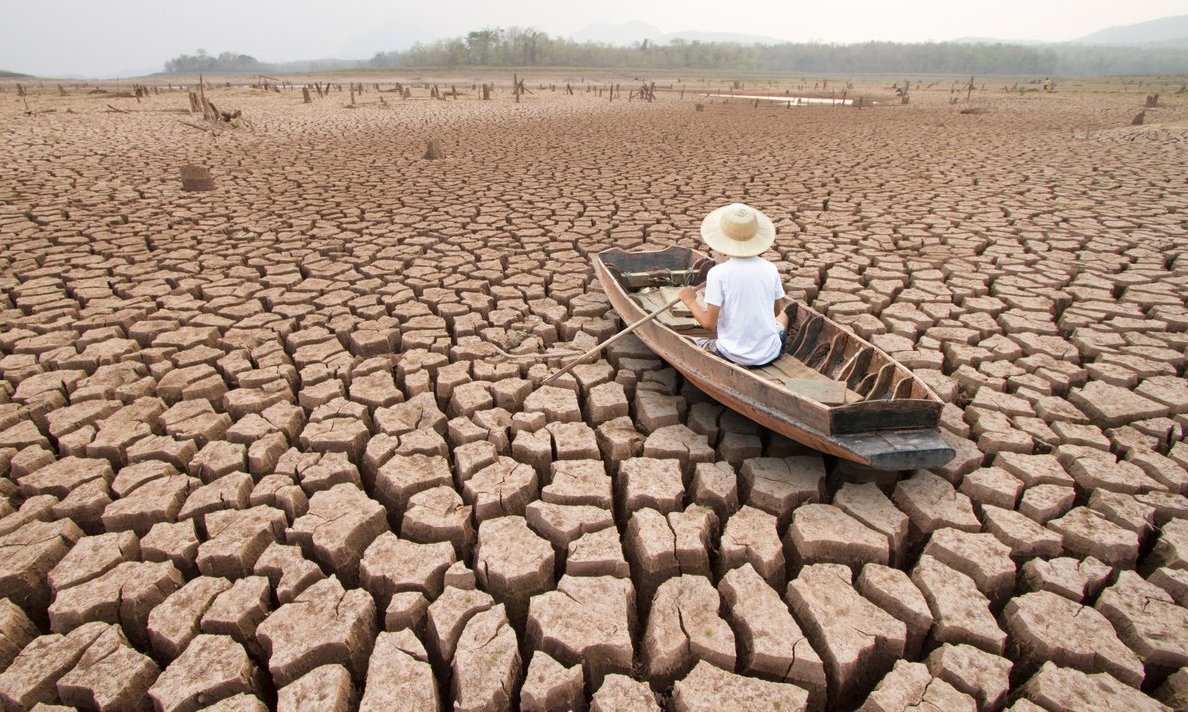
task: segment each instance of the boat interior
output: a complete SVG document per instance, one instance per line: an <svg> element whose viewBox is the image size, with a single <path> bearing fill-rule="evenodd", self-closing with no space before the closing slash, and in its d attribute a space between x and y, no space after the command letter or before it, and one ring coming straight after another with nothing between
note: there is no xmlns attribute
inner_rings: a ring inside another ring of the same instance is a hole
<svg viewBox="0 0 1188 712"><path fill-rule="evenodd" d="M876 349L812 310L792 301L786 309L791 320L785 353L774 363L749 370L763 378L805 398L813 400L828 408L874 401L913 400L929 397L924 388L909 371ZM651 312L675 298L682 285L698 283L707 267L701 264L700 269L676 270L664 269L641 272L619 272L615 274L630 296L646 312ZM679 303L656 319L677 333L690 339L710 335L696 321L687 307Z"/></svg>

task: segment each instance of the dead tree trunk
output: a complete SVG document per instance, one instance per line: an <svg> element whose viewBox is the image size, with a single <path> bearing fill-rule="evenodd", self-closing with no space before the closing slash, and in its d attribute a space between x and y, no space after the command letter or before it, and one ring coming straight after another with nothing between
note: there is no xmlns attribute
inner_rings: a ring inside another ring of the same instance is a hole
<svg viewBox="0 0 1188 712"><path fill-rule="evenodd" d="M303 99L303 103L308 104L312 103L312 98L308 87L303 87L302 89Z"/></svg>
<svg viewBox="0 0 1188 712"><path fill-rule="evenodd" d="M204 83L204 78L200 73L199 94L204 120L211 121L217 120L218 115L211 104L207 100L205 96Z"/></svg>
<svg viewBox="0 0 1188 712"><path fill-rule="evenodd" d="M513 93L516 104L520 103L520 82L517 75L513 73Z"/></svg>

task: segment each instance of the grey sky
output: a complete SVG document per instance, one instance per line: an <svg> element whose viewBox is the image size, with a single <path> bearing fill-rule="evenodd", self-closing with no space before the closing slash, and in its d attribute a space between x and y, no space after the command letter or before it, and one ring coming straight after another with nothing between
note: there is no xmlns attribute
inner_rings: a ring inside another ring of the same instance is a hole
<svg viewBox="0 0 1188 712"><path fill-rule="evenodd" d="M604 0L578 3L544 0L299 0L0 0L0 69L47 76L125 76L161 70L166 59L201 47L214 54L225 51L249 54L264 61L324 58L364 58L383 50L460 34L487 26L531 26L553 35L567 36L591 24L644 21L666 32L693 30L749 33L796 41L849 42L872 40L907 41L947 40L968 36L1057 41L1073 39L1106 27L1188 13L1188 0L983 0L977 3L948 0L739 0L709 3L684 0Z"/></svg>

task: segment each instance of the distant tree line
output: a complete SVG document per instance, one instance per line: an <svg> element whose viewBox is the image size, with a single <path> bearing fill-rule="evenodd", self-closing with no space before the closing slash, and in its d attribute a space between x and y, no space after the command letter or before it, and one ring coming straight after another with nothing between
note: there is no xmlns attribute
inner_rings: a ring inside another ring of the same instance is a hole
<svg viewBox="0 0 1188 712"><path fill-rule="evenodd" d="M183 54L165 63L167 73L315 71L322 69L376 68L381 69L478 66L514 67L533 66L724 70L865 74L890 73L1087 76L1170 73L1188 73L1188 49L1174 48L1157 49L1059 44L1029 46L997 43L909 43L873 42L850 44L789 43L769 45L673 40L659 45L645 40L626 47L554 37L532 28L483 28L462 36L418 45L403 51L381 52L362 62L293 62L281 64L265 64L250 56L225 52L213 57L200 49L193 55Z"/></svg>
<svg viewBox="0 0 1188 712"><path fill-rule="evenodd" d="M165 62L165 73L181 73L218 72L227 73L266 71L272 67L251 56L229 52L223 52L216 56L208 54L205 49L197 49L194 55L182 54Z"/></svg>
<svg viewBox="0 0 1188 712"><path fill-rule="evenodd" d="M1188 72L1188 50L1068 45L1024 45L993 43L911 43L873 42L850 44L788 43L770 45L676 40L657 45L646 40L624 47L552 37L533 28L480 29L464 36L415 45L406 51L377 53L368 63L378 68L449 66L533 66L608 67L869 73L1008 74L1095 75Z"/></svg>

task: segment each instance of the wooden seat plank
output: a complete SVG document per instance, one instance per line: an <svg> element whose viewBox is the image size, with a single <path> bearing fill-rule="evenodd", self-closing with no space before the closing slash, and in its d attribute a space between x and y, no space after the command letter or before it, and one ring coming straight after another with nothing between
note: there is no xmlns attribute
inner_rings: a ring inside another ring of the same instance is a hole
<svg viewBox="0 0 1188 712"><path fill-rule="evenodd" d="M837 384L833 385L821 386L822 392L828 394L829 401L819 401L826 405L838 405L860 401L862 397L854 391L846 389L844 382L831 379L805 364L791 355L786 354L772 365L785 375L786 380L802 380L809 381L814 380L824 384ZM841 386L840 396L837 387Z"/></svg>
<svg viewBox="0 0 1188 712"><path fill-rule="evenodd" d="M838 381L813 379L785 379L784 384L789 390L802 396L816 401L826 406L845 405L847 396L845 384Z"/></svg>
<svg viewBox="0 0 1188 712"><path fill-rule="evenodd" d="M814 378L828 380L827 377L808 366L798 359L788 354L785 354L774 362L772 366L784 373L790 378L801 379L810 379Z"/></svg>

